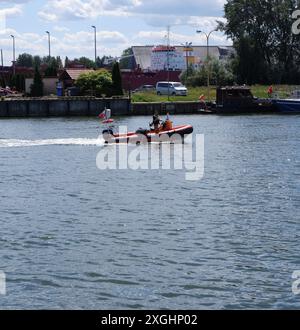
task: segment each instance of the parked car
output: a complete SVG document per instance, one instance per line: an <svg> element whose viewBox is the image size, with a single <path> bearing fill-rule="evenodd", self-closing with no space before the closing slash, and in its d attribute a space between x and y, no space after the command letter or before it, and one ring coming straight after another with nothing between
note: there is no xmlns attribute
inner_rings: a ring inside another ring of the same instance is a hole
<svg viewBox="0 0 300 330"><path fill-rule="evenodd" d="M187 89L184 85L179 82L163 82L163 81L157 83L156 88L157 95L170 95L183 96L187 96Z"/></svg>
<svg viewBox="0 0 300 330"><path fill-rule="evenodd" d="M150 91L154 91L155 90L155 86L151 85L143 85L141 86L134 91L137 92Z"/></svg>

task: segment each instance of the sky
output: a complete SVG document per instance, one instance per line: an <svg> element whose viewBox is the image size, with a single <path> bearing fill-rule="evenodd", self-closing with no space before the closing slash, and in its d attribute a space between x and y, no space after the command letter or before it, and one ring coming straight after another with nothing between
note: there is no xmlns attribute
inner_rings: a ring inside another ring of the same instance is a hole
<svg viewBox="0 0 300 330"><path fill-rule="evenodd" d="M10 65L12 60L12 40L11 35L15 35L16 49L16 55L27 52L33 55L48 56L48 38L46 31L51 32L51 55L72 58L84 56L94 59L94 31L91 26L95 25L97 29L97 53L100 57L104 55L111 56L121 56L123 50L134 45L150 45L167 44L167 26L170 25L170 42L173 46L191 42L195 45L206 45L206 39L204 34L197 34L195 30L212 31L216 26L216 20L222 20L224 13L224 4L227 0L85 0L0 0L0 47L3 51L5 65ZM231 41L219 32L214 32L210 39L210 45L230 45Z"/></svg>

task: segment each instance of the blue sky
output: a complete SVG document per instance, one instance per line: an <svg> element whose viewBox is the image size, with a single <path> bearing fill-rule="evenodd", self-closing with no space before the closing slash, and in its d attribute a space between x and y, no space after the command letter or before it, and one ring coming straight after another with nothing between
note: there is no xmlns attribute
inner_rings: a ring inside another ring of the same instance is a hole
<svg viewBox="0 0 300 330"><path fill-rule="evenodd" d="M24 52L46 56L48 52L46 29L51 32L52 55L71 58L82 56L93 58L94 54L93 43L93 31L90 25L96 25L98 30L98 38L97 51L99 56L107 55L120 56L123 50L133 45L149 45L166 44L166 26L171 25L171 44L179 44L192 41L194 45L203 45L206 41L205 37L196 33L197 28L208 32L216 26L215 20L222 18L225 0L110 0L9 0L0 0L0 48L3 49L5 64L9 64L12 59L12 43L11 34L16 35L16 51L17 55ZM210 44L224 45L232 44L225 36L219 33L214 33L210 40Z"/></svg>

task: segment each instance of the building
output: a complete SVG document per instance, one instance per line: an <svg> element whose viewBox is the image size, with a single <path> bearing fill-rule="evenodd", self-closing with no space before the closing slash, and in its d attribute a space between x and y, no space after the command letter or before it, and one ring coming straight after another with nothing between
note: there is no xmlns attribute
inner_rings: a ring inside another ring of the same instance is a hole
<svg viewBox="0 0 300 330"><path fill-rule="evenodd" d="M43 84L43 95L45 96L52 95L56 95L57 91L57 88L58 78L52 77L44 78L46 77L42 78ZM34 78L26 78L25 81L25 93L29 95L31 92L31 87L33 83Z"/></svg>
<svg viewBox="0 0 300 330"><path fill-rule="evenodd" d="M133 46L132 48L136 66L143 71L157 71L166 70L168 66L167 63L169 55L169 70L175 71L177 70L181 71L186 69L187 62L197 67L203 63L207 56L207 46L191 46L187 48L184 46L173 46L168 49L167 46ZM227 60L234 52L233 46L209 46L209 55L219 60Z"/></svg>
<svg viewBox="0 0 300 330"><path fill-rule="evenodd" d="M122 74L122 78L123 88L128 91L137 89L144 85L151 85L155 86L158 81L180 81L180 75L190 64L196 69L202 65L207 57L207 46L172 46L168 47L163 45L158 46L132 46L134 69L121 70ZM234 52L233 46L209 46L209 52L210 56L222 61L226 61Z"/></svg>
<svg viewBox="0 0 300 330"><path fill-rule="evenodd" d="M181 71L184 69L185 65L185 61L182 52L178 51L175 47L159 46L155 47L153 47L151 51L151 59L150 70L155 71L163 71L168 70L169 67L173 72L177 70Z"/></svg>
<svg viewBox="0 0 300 330"><path fill-rule="evenodd" d="M62 82L64 90L65 89L71 87L73 87L75 82L81 74L93 72L95 70L91 69L77 68L79 69L66 69L61 73L59 77L59 81Z"/></svg>

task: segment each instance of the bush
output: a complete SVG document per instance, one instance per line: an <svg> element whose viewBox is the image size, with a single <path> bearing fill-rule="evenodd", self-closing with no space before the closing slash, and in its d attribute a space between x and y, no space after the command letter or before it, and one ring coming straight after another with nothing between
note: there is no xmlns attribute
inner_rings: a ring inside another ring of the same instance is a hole
<svg viewBox="0 0 300 330"><path fill-rule="evenodd" d="M35 68L35 73L33 83L31 86L31 96L35 97L39 97L43 96L43 83L41 75L38 69L38 67Z"/></svg>
<svg viewBox="0 0 300 330"><path fill-rule="evenodd" d="M232 85L234 82L234 75L232 74L230 65L226 65L222 62L216 59L212 59L210 62L210 84L215 86L228 85ZM189 69L188 75L185 70L185 72L183 72L180 78L182 82L188 86L196 87L203 86L207 85L208 70L207 62L198 69L199 70L195 70Z"/></svg>
<svg viewBox="0 0 300 330"><path fill-rule="evenodd" d="M82 95L93 95L99 97L101 97L103 94L107 96L111 96L112 94L113 87L111 74L108 71L104 70L100 70L92 72L86 73L80 75L76 82L76 86L79 88Z"/></svg>

